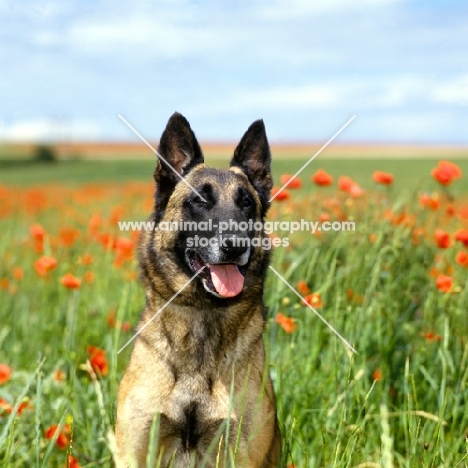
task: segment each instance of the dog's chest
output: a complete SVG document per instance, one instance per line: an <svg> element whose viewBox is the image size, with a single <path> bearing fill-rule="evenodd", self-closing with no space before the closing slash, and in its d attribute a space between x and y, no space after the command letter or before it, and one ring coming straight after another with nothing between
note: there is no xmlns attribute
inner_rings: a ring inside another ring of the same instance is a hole
<svg viewBox="0 0 468 468"><path fill-rule="evenodd" d="M176 382L170 397L164 405L161 420L161 438L175 441L187 450L195 449L200 450L214 437L222 425L229 417L233 422L237 419L230 400L229 388L220 381L211 382L204 376L195 374L181 378Z"/></svg>

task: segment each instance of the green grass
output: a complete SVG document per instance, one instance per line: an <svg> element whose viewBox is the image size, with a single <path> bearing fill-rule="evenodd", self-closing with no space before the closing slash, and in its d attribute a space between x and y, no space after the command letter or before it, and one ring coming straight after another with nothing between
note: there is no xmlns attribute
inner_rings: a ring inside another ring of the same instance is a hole
<svg viewBox="0 0 468 468"><path fill-rule="evenodd" d="M36 163L7 165L0 163L0 184L23 186L54 183L60 183L74 186L88 182L117 181L123 182L128 180L151 181L155 163L151 161L135 160L137 161L65 161L54 163ZM365 159L357 160L344 159L340 160L327 160L325 154L320 156L306 167L300 176L304 183L304 188L300 193L309 192L314 189L309 177L320 168L326 170L335 178L335 183L339 176L346 175L354 179L365 188L373 188L372 175L374 171L379 170L392 173L395 177L394 187L396 191L403 189L413 190L423 186L429 190L437 188L435 182L428 183L428 176L437 163L433 160L369 160ZM275 184L280 186L279 175L286 173L293 174L305 164L306 160L283 160L273 160L273 168ZM228 161L216 160L206 162L213 167L228 168ZM455 195L461 191L468 191L468 184L462 181L455 185ZM468 160L458 160L457 163L466 175L468 172Z"/></svg>
<svg viewBox="0 0 468 468"><path fill-rule="evenodd" d="M455 242L447 249L438 249L433 240L434 229L443 228L452 233L466 225L466 220L445 215L446 200L440 191L441 209L427 212L418 205L415 182L420 179L421 191L437 189L429 174L434 161L321 161L313 162L309 171L321 167L336 176L346 173L370 191L360 199L352 199L331 189L295 192L286 203L273 203L269 219L316 219L325 210L334 218L343 216L356 221L356 232L327 232L318 237L303 232L290 235L290 247L275 249L272 265L295 287L301 279L322 298L321 314L358 350L355 356L274 274L268 274L265 298L270 310L264 339L270 356L270 371L274 382L287 462L299 468L346 467L465 467L468 461L466 434L468 423L468 334L466 314L468 301L468 270L454 262L456 253L466 248ZM26 400L31 406L20 415L0 413L0 467L62 467L69 449L84 468L112 466L108 434L114 423L118 383L130 355L130 347L117 356L117 351L132 335L108 323L109 312L114 309L116 321L135 324L144 303L144 292L132 275L137 268L133 259L116 266L116 251L105 247L89 224L91 216L102 216L97 232L119 237L114 218L137 220L147 218L152 195L147 184L125 183L129 179L150 181L152 163L68 163L0 169L0 183L14 186L0 189L0 259L0 363L8 364L13 372L9 381L0 385L0 397L15 407ZM28 229L36 221L46 229L44 253L55 257L59 265L45 277L37 275L33 264L42 254L37 251ZM94 382L85 368L88 344L105 349L110 371ZM43 435L51 424L71 424L71 446L63 451ZM390 191L372 189L371 173L378 169L394 173L397 185ZM69 271L83 280L90 271L95 278L74 291L60 285L60 278ZM451 293L438 292L430 269L453 276L454 286ZM274 320L278 312L293 318L298 328L288 335ZM77 229L79 236L72 246L64 246L59 235L63 228ZM390 210L407 213L412 223L394 224L383 215ZM275 164L275 174L293 173L299 161L280 161ZM427 232L417 245L413 244L413 230L417 227ZM466 178L454 183L454 194L466 191ZM32 184L60 182L30 191ZM82 255L91 254L94 263L86 266ZM55 381L54 371L62 370L65 380ZM24 278L14 277L16 267L22 268ZM456 196L454 203L457 211L462 203ZM428 340L428 331L441 338ZM91 181L107 184L81 185ZM465 161L458 164L467 173Z"/></svg>

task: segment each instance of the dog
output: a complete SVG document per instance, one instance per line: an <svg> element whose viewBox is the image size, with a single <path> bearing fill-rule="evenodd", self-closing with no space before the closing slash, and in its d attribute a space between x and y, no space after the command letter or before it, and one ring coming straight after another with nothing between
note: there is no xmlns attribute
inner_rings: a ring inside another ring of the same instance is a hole
<svg viewBox="0 0 468 468"><path fill-rule="evenodd" d="M270 255L262 243L267 237L262 229L241 230L234 224L263 221L269 206L270 191L272 187L271 156L263 120L256 121L249 127L235 150L228 171L205 166L201 148L187 120L176 112L169 120L160 140L158 151L161 156L154 175L156 189L154 211L150 219L156 228L142 233L138 249L141 277L146 293L146 305L139 322L130 361L119 386L117 407L116 436L119 468L132 466L146 468L148 453L152 450L159 467L200 467L273 468L278 466L281 454L281 436L277 420L274 390L266 365L263 338L266 310L263 300L263 288ZM167 223L180 221L209 226L205 229L192 230L158 229ZM220 233L219 224L229 227ZM206 242L195 242L197 235Z"/></svg>

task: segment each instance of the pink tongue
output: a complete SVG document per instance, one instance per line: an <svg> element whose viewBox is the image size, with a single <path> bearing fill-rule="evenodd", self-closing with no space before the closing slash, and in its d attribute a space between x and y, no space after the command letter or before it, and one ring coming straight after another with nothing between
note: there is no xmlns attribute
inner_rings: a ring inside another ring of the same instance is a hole
<svg viewBox="0 0 468 468"><path fill-rule="evenodd" d="M222 264L214 265L210 265L211 279L218 294L223 297L233 297L237 295L242 291L244 282L244 277L239 271L237 265L233 264Z"/></svg>

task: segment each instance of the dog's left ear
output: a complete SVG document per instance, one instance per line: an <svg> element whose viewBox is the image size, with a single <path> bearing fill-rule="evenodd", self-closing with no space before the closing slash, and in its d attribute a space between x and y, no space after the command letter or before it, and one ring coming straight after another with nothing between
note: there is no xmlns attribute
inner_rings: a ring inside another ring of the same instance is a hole
<svg viewBox="0 0 468 468"><path fill-rule="evenodd" d="M247 176L252 185L258 193L262 204L262 216L266 215L269 205L270 192L273 185L271 171L271 155L263 120L256 120L248 129L242 138L234 153L234 155L230 163L231 167L239 167Z"/></svg>
<svg viewBox="0 0 468 468"><path fill-rule="evenodd" d="M175 112L169 120L160 140L158 151L163 158L160 158L154 174L154 178L156 183L155 206L155 211L158 218L161 216L167 205L168 200L174 189L177 183L181 182L179 175L183 177L195 166L204 162L204 158L199 144L186 118L179 113Z"/></svg>

